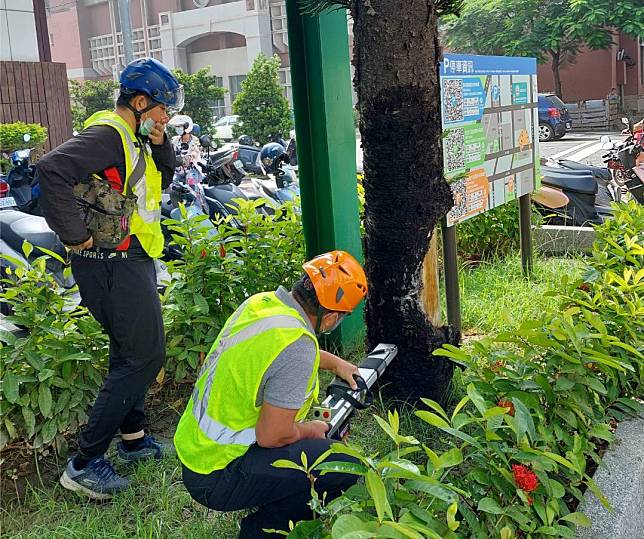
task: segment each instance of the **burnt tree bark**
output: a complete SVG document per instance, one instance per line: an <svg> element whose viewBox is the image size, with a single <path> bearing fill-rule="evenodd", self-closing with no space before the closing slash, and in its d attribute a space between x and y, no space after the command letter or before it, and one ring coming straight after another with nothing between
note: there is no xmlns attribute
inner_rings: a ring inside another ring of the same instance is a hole
<svg viewBox="0 0 644 539"><path fill-rule="evenodd" d="M386 373L382 392L393 399L410 400L426 397L442 401L451 379L453 364L446 359L432 356L430 352L448 342L457 344L460 336L448 327L432 327L423 307L428 295L439 294L437 290L423 290L423 264L431 237L440 221L453 204L451 191L443 176L438 65L441 55L437 26L437 7L434 0L353 0L351 7L354 23L354 84L357 92L364 159L366 210L366 270L370 288L366 306L367 337L369 350L380 342L398 344L399 353L395 364Z"/></svg>

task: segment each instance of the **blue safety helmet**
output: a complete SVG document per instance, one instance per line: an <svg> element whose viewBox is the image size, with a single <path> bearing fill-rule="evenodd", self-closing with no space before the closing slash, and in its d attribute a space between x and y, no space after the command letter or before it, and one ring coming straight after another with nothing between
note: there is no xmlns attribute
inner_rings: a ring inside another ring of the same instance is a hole
<svg viewBox="0 0 644 539"><path fill-rule="evenodd" d="M289 158L285 151L285 149L280 143L272 142L263 146L260 153L260 161L266 172L274 172L278 169L281 162L289 163Z"/></svg>
<svg viewBox="0 0 644 539"><path fill-rule="evenodd" d="M155 102L165 105L170 112L179 112L184 106L184 88L168 68L160 62L153 58L142 58L133 61L125 67L120 76L120 90L122 94L131 95L143 93L151 97Z"/></svg>
<svg viewBox="0 0 644 539"><path fill-rule="evenodd" d="M199 137L201 134L201 128L199 124L195 123L193 123L191 134L197 137Z"/></svg>

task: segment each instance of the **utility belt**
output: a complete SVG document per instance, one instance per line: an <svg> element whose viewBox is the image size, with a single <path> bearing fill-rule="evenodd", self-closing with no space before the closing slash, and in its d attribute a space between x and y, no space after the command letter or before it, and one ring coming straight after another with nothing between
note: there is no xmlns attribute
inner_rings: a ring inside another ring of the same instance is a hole
<svg viewBox="0 0 644 539"><path fill-rule="evenodd" d="M137 197L133 192L134 185L143 177L146 168L145 157L141 154L126 183L126 187L124 191L115 188L107 181L96 174L91 175L86 182L77 184L74 188L74 194L81 210L87 229L91 232L95 246L101 249L113 249L119 246L130 234L130 225L132 216L137 208Z"/></svg>

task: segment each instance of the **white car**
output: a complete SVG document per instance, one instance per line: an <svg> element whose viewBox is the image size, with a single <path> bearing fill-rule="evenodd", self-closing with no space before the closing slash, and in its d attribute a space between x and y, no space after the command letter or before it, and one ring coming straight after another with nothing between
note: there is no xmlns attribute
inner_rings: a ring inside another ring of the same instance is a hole
<svg viewBox="0 0 644 539"><path fill-rule="evenodd" d="M239 122L239 116L235 115L225 116L216 121L214 125L215 129L214 137L220 140L224 140L229 141L234 138L233 131L233 126L239 123L241 126L241 122Z"/></svg>

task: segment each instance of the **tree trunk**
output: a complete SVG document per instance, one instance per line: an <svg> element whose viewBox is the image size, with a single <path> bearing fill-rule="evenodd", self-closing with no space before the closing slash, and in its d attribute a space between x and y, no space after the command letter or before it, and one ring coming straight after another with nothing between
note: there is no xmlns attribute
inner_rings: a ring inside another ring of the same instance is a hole
<svg viewBox="0 0 644 539"><path fill-rule="evenodd" d="M434 290L423 290L423 264L432 232L453 204L451 191L443 177L442 162L440 98L438 67L441 52L438 40L436 7L433 0L359 0L353 2L355 87L357 92L364 159L366 210L366 268L370 288L366 306L367 335L369 350L378 343L395 343L399 349L398 359L386 373L382 390L386 396L404 400L426 397L441 401L451 379L453 364L448 360L432 356L431 352L446 342L457 343L460 336L449 328L432 328L423 306L434 302L427 297L438 294L437 283L433 283Z"/></svg>
<svg viewBox="0 0 644 539"><path fill-rule="evenodd" d="M561 63L560 52L551 50L550 53L552 58L552 62L551 66L553 74L555 88L555 92L558 97L563 100L562 86L561 82L560 69Z"/></svg>

